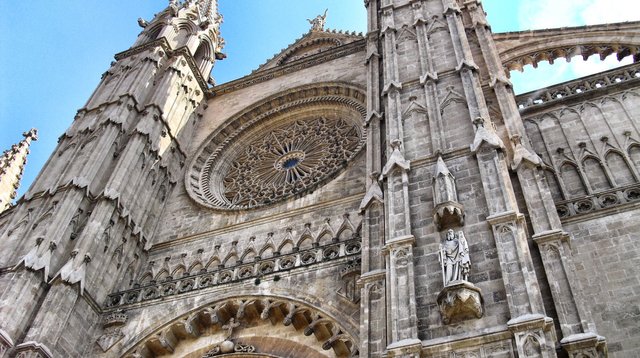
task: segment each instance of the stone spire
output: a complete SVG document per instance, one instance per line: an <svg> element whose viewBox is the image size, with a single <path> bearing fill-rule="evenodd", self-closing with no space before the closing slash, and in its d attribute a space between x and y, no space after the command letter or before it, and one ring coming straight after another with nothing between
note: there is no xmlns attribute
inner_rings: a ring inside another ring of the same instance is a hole
<svg viewBox="0 0 640 358"><path fill-rule="evenodd" d="M0 158L0 212L4 211L10 206L11 202L16 196L16 191L19 186L26 160L31 142L37 140L37 129L31 129L30 131L23 133L24 139L4 152Z"/></svg>

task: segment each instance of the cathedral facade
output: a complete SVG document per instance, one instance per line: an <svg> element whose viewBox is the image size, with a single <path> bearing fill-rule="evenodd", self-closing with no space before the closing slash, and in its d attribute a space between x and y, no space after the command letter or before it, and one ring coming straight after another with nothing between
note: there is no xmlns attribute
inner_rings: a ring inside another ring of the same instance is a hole
<svg viewBox="0 0 640 358"><path fill-rule="evenodd" d="M528 64L594 54L640 57L640 22L510 33L492 33L479 0L364 0L368 28L365 35L325 29L326 13L310 20L310 31L248 76L217 86L208 77L215 62L225 57L216 0L173 0L152 21L139 20L142 32L130 49L118 55L26 194L0 215L0 357L433 357L440 358L475 357L640 357L640 274L640 65L634 64L515 97L507 74Z"/></svg>

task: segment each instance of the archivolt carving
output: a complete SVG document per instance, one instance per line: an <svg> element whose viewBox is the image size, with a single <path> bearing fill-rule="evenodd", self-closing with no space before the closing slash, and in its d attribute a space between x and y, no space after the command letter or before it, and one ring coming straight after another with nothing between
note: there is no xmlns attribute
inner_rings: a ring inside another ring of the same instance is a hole
<svg viewBox="0 0 640 358"><path fill-rule="evenodd" d="M124 355L124 357L149 358L174 353L182 340L196 340L203 337L219 335L224 340L237 336L239 341L243 340L242 331L262 324L292 326L292 334L298 333L307 336L314 335L322 350L332 349L337 357L349 357L356 356L358 352L358 341L338 320L324 312L306 303L283 298L266 296L252 296L232 298L210 304L189 313L156 330L141 340ZM262 347L258 343L250 348L256 352L268 354L279 349L266 344Z"/></svg>
<svg viewBox="0 0 640 358"><path fill-rule="evenodd" d="M211 136L199 150L187 173L186 184L191 197L201 204L212 208L224 210L240 210L260 207L304 193L338 174L363 147L365 142L365 132L362 126L365 112L364 95L360 89L341 84L325 84L298 88L273 97L234 117L222 128Z"/></svg>

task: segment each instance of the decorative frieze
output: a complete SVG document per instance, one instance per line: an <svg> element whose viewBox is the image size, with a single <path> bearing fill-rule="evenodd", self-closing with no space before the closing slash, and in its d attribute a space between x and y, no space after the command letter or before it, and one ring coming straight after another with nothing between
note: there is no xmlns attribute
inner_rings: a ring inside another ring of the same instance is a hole
<svg viewBox="0 0 640 358"><path fill-rule="evenodd" d="M211 271L198 272L194 274L176 278L170 278L162 282L152 282L144 286L115 293L109 295L106 303L106 307L117 307L135 303L143 302L225 284L254 279L257 283L268 275L275 280L279 272L285 272L296 268L305 267L348 257L358 257L361 250L360 237L339 243L334 243L292 253L278 254L268 259L257 259L251 263L239 263L231 267L219 267Z"/></svg>
<svg viewBox="0 0 640 358"><path fill-rule="evenodd" d="M614 189L578 198L556 202L556 208L560 219L567 219L604 210L619 207L627 204L640 203L640 184L635 184L630 186Z"/></svg>
<svg viewBox="0 0 640 358"><path fill-rule="evenodd" d="M592 91L603 90L613 86L617 86L631 82L637 82L640 78L640 64L635 63L627 66L602 73L596 76L590 76L584 80L584 78L568 82L542 90L538 90L520 95L516 99L519 108L522 111L531 107L576 97Z"/></svg>

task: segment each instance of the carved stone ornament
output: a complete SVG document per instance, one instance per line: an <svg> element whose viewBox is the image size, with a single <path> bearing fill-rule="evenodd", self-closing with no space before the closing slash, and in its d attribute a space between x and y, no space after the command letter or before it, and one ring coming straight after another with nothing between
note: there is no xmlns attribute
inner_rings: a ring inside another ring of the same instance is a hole
<svg viewBox="0 0 640 358"><path fill-rule="evenodd" d="M483 315L483 301L480 289L474 285L466 281L458 281L444 288L437 297L437 301L443 322L446 324L457 322L472 318L481 318Z"/></svg>
<svg viewBox="0 0 640 358"><path fill-rule="evenodd" d="M456 233L451 229L449 229L446 234L446 239L440 246L440 252L439 254L443 277L443 283L445 287L460 281L466 281L470 270L471 264L469 256L469 251L468 244L462 230Z"/></svg>
<svg viewBox="0 0 640 358"><path fill-rule="evenodd" d="M319 15L317 16L313 19L307 19L307 20L311 25L311 30L309 31L323 31L325 25L328 9L326 9L323 15Z"/></svg>
<svg viewBox="0 0 640 358"><path fill-rule="evenodd" d="M124 334L122 333L121 328L126 322L128 318L127 314L122 311L115 311L110 313L105 316L103 325L104 331L103 335L100 336L96 342L104 352L108 351L112 347L123 338L124 338Z"/></svg>
<svg viewBox="0 0 640 358"><path fill-rule="evenodd" d="M252 353L256 351L256 349L254 346L240 343L235 343L229 340L226 340L216 345L204 354L201 358L208 358L216 356L223 354L234 353Z"/></svg>
<svg viewBox="0 0 640 358"><path fill-rule="evenodd" d="M187 174L186 182L188 193L199 203L212 208L224 210L245 210L269 205L307 192L337 175L358 154L365 144L365 132L363 128L364 108L364 96L359 90L341 85L327 85L323 87L300 89L283 94L256 106L233 119L218 132L213 134L199 151Z"/></svg>

